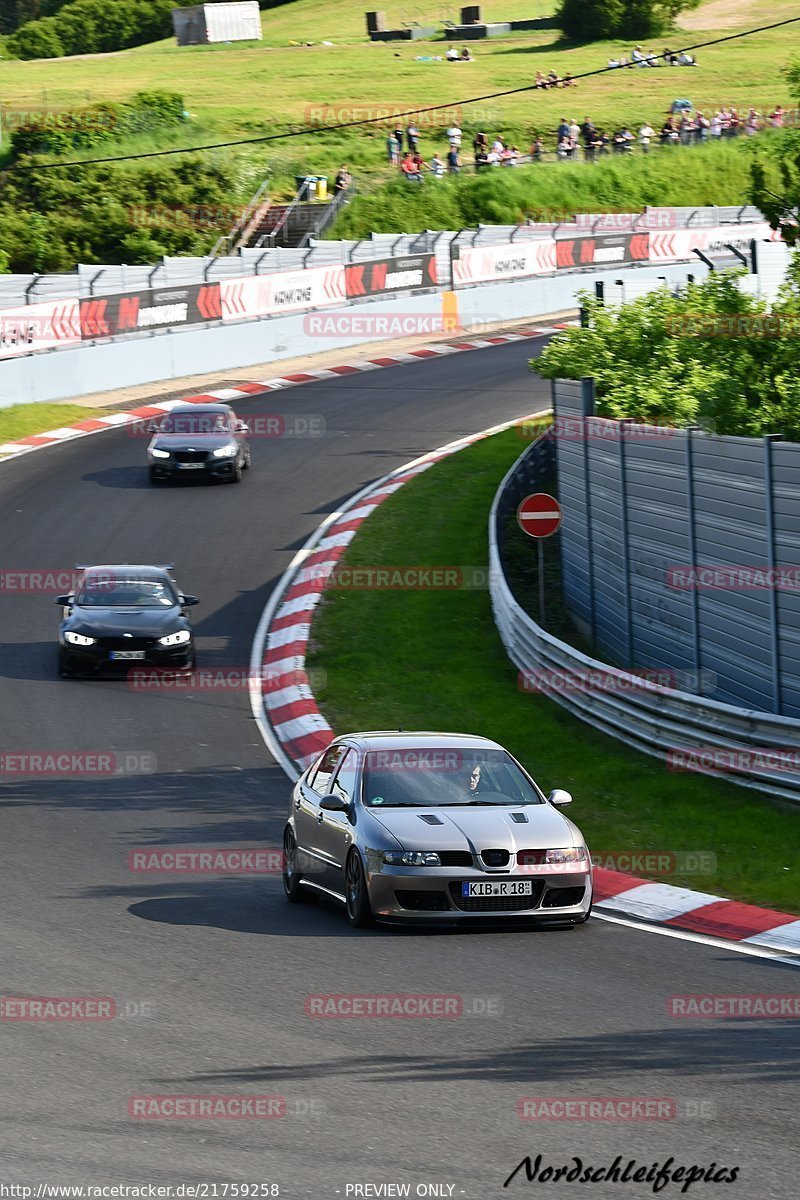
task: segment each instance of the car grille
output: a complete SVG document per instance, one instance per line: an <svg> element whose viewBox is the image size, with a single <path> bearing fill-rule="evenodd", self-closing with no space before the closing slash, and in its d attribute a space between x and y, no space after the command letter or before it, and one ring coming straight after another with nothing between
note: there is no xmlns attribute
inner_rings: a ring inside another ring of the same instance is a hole
<svg viewBox="0 0 800 1200"><path fill-rule="evenodd" d="M480 851L483 862L488 866L495 867L505 866L509 863L510 857L510 852L506 849L488 849Z"/></svg>
<svg viewBox="0 0 800 1200"><path fill-rule="evenodd" d="M470 867L474 866L472 854L468 851L449 851L446 850L437 852L442 866L451 867Z"/></svg>
<svg viewBox="0 0 800 1200"><path fill-rule="evenodd" d="M195 463L206 462L209 456L207 451L203 450L178 450L172 452L173 457L176 462L183 463Z"/></svg>
<svg viewBox="0 0 800 1200"><path fill-rule="evenodd" d="M450 894L453 904L462 911L469 912L498 912L519 911L532 909L538 906L544 886L542 883L534 883L531 895L523 896L494 897L490 896L468 898L461 895L461 883L451 883L450 888Z"/></svg>
<svg viewBox="0 0 800 1200"><path fill-rule="evenodd" d="M577 887L559 888L549 888L546 893L542 903L543 908L563 907L576 905L581 903L584 897L584 886L575 886Z"/></svg>
<svg viewBox="0 0 800 1200"><path fill-rule="evenodd" d="M447 911L448 907L445 892L437 891L407 890L400 890L395 893L396 901L402 908L418 911Z"/></svg>
<svg viewBox="0 0 800 1200"><path fill-rule="evenodd" d="M100 648L106 651L119 650L128 650L133 651L150 649L156 642L156 638L126 637L106 637L98 639L98 644Z"/></svg>

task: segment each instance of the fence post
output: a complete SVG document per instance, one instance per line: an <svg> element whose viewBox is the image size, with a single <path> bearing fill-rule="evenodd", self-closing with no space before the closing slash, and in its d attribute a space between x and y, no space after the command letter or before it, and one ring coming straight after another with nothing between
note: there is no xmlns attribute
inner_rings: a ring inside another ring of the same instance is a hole
<svg viewBox="0 0 800 1200"><path fill-rule="evenodd" d="M776 561L772 448L772 442L781 440L782 434L766 434L764 438L764 478L767 556L768 568L773 584L768 590L772 664L773 711L782 716L782 692L780 642L779 613L775 580Z"/></svg>
<svg viewBox="0 0 800 1200"><path fill-rule="evenodd" d="M687 512L688 554L692 576L692 585L690 589L690 599L692 630L692 658L697 684L698 694L703 694L703 686L700 661L699 604L697 582L697 564L693 475L693 433L700 429L696 426L686 427L685 451Z"/></svg>
<svg viewBox="0 0 800 1200"><path fill-rule="evenodd" d="M634 668L633 655L633 623L631 593L628 524L627 471L625 437L626 427L634 422L631 417L618 421L619 451L619 476L623 589L626 619L626 632L625 630L627 663L630 669Z"/></svg>

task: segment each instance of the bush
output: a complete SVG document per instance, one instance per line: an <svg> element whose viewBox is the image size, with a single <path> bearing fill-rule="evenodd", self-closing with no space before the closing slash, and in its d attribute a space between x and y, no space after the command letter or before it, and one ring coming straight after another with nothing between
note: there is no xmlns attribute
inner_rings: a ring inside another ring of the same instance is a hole
<svg viewBox="0 0 800 1200"><path fill-rule="evenodd" d="M655 36L672 28L675 19L681 12L698 7L700 0L563 0L556 19L565 35L572 40L580 42L590 42L599 40L636 39Z"/></svg>
<svg viewBox="0 0 800 1200"><path fill-rule="evenodd" d="M104 102L70 112L54 113L52 122L24 127L13 132L10 141L12 162L26 155L38 155L65 156L77 150L86 150L112 138L116 140L134 134L153 133L180 125L184 119L183 99L179 94L162 91L137 93L128 104Z"/></svg>
<svg viewBox="0 0 800 1200"><path fill-rule="evenodd" d="M531 360L531 367L547 378L595 377L598 415L680 427L698 424L708 431L724 435L757 436L776 432L800 441L800 388L794 319L800 319L800 292L789 284L772 313L786 314L785 336L766 336L757 328L768 313L766 304L741 292L734 272L713 274L700 284L691 284L677 297L664 287L618 308L605 308L587 292L580 296L588 317L588 327L570 330L553 339L538 358ZM710 318L706 325L685 322L697 316ZM800 269L796 263L792 278L800 279ZM739 323L725 321L727 317L744 319Z"/></svg>
<svg viewBox="0 0 800 1200"><path fill-rule="evenodd" d="M116 51L167 37L172 33L171 11L176 5L174 0L95 0L73 0L58 9L57 13L23 25L8 40L9 49L21 59L49 58L67 55Z"/></svg>

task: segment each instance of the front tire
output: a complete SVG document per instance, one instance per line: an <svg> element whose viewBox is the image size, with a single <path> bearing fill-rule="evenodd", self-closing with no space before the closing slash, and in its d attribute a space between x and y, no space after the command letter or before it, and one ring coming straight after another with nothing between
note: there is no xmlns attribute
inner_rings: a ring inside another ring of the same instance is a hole
<svg viewBox="0 0 800 1200"><path fill-rule="evenodd" d="M243 469L242 462L237 458L236 462L235 462L233 471L230 478L230 482L233 484L241 483L243 476Z"/></svg>
<svg viewBox="0 0 800 1200"><path fill-rule="evenodd" d="M368 894L366 880L360 856L357 851L351 850L346 863L345 876L346 912L348 921L353 928L369 928L373 923L373 917Z"/></svg>
<svg viewBox="0 0 800 1200"><path fill-rule="evenodd" d="M284 833L283 846L283 852L284 858L282 875L284 891L287 899L290 903L301 903L305 898L305 891L302 886L300 873L297 866L298 854L298 848L293 830L288 825Z"/></svg>
<svg viewBox="0 0 800 1200"><path fill-rule="evenodd" d="M149 470L149 481L151 485L159 485L164 482L162 474L157 473L152 466Z"/></svg>
<svg viewBox="0 0 800 1200"><path fill-rule="evenodd" d="M61 653L58 654L58 673L61 678L72 678L73 674L67 667L65 656Z"/></svg>

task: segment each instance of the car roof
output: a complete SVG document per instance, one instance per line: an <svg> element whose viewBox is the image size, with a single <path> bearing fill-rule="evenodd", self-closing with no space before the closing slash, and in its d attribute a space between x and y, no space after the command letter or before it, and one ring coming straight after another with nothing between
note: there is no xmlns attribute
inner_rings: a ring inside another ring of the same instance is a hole
<svg viewBox="0 0 800 1200"><path fill-rule="evenodd" d="M98 575L108 577L123 579L134 576L138 579L149 578L160 580L167 579L172 582L169 572L169 568L162 566L131 564L115 564L111 565L95 565L84 568L84 576L88 579Z"/></svg>
<svg viewBox="0 0 800 1200"><path fill-rule="evenodd" d="M201 405L197 404L184 404L176 405L169 410L165 415L170 416L177 414L182 415L189 413L217 413L228 414L232 411L229 405L221 402L209 402Z"/></svg>
<svg viewBox="0 0 800 1200"><path fill-rule="evenodd" d="M338 742L345 741L352 743L365 750L418 749L423 750L432 748L443 749L457 748L464 749L488 749L504 751L504 747L492 740L478 735L430 731L396 731L367 731L341 735L334 740Z"/></svg>

